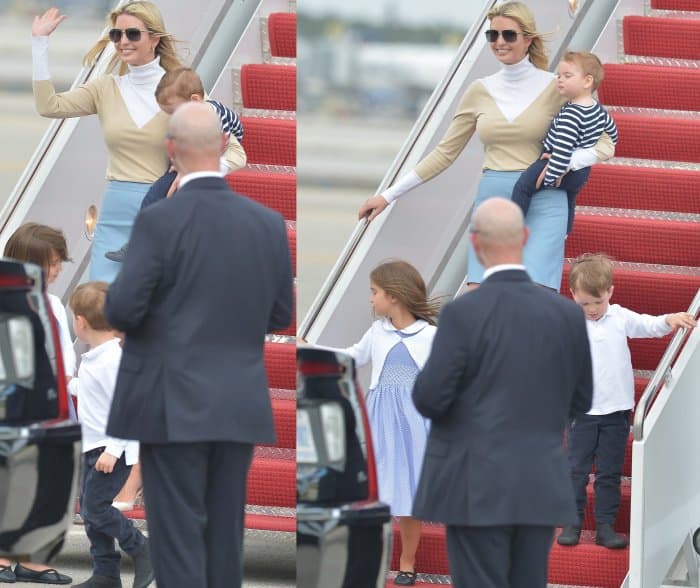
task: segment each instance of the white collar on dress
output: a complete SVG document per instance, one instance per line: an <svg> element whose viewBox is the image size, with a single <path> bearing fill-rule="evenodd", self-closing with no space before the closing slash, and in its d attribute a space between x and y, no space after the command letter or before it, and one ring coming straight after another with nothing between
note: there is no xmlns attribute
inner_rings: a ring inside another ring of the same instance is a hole
<svg viewBox="0 0 700 588"><path fill-rule="evenodd" d="M512 122L536 100L542 92L554 79L554 74L534 66L527 55L524 59L514 65L505 65L496 73L481 79L481 81L507 121Z"/></svg>
<svg viewBox="0 0 700 588"><path fill-rule="evenodd" d="M422 330L428 323L421 319L416 320L414 323L402 329L399 329L394 326L388 318L384 317L381 321L381 324L384 330L390 332L400 332L409 335L414 334Z"/></svg>

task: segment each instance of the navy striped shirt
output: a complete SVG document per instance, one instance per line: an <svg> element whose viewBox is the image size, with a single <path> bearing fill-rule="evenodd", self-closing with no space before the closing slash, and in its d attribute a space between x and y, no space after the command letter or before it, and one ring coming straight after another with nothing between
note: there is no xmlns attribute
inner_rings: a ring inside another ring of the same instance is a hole
<svg viewBox="0 0 700 588"><path fill-rule="evenodd" d="M554 119L543 143L545 151L551 153L543 184L547 186L554 186L557 179L565 173L570 162L572 154L575 149L592 147L596 144L603 132L607 133L615 145L618 139L617 127L609 113L597 102L590 106L583 106L572 103L565 104Z"/></svg>
<svg viewBox="0 0 700 588"><path fill-rule="evenodd" d="M206 101L214 107L221 120L222 131L228 135L234 135L239 142L243 139L243 125L238 115L233 111L219 102L212 100L208 100Z"/></svg>

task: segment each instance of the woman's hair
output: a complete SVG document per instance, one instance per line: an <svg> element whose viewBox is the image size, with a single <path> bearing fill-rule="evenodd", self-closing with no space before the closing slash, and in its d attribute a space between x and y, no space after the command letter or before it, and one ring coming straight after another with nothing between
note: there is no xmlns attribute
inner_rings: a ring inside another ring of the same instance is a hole
<svg viewBox="0 0 700 588"><path fill-rule="evenodd" d="M433 325L437 324L435 320L439 312L440 304L438 300L428 298L425 283L419 272L409 263L399 260L391 260L381 264L373 269L370 275L370 280L389 295L395 297L415 318L424 320Z"/></svg>
<svg viewBox="0 0 700 588"><path fill-rule="evenodd" d="M573 263L570 271L569 278L570 288L573 292L582 291L594 296L600 296L611 288L613 281L613 267L611 259L607 256L603 254L584 253L576 258Z"/></svg>
<svg viewBox="0 0 700 588"><path fill-rule="evenodd" d="M146 0L134 0L110 12L107 18L107 28L115 28L117 17L124 14L138 18L151 35L159 37L159 42L155 49L155 55L160 57L160 65L167 71L174 69L182 65L177 53L173 36L166 32L164 22L160 10L153 3ZM106 33L88 52L83 59L83 64L88 67L94 64L98 56L111 41ZM107 71L111 72L119 67L118 73L123 76L127 71L127 64L121 60L118 54L114 54L107 67Z"/></svg>
<svg viewBox="0 0 700 588"><path fill-rule="evenodd" d="M175 69L168 71L163 75L156 88L155 93L156 100L160 103L162 101L164 94L173 95L183 99L190 100L192 95L195 94L203 98L205 94L201 78L193 69L185 67L180 67Z"/></svg>
<svg viewBox="0 0 700 588"><path fill-rule="evenodd" d="M44 269L50 265L52 252L56 253L63 261L70 261L65 238L61 230L37 223L30 222L22 225L11 235L5 247L3 255L20 261L33 263Z"/></svg>
<svg viewBox="0 0 700 588"><path fill-rule="evenodd" d="M104 309L106 297L109 285L105 282L97 281L81 283L72 293L69 300L69 305L74 316L82 316L91 328L97 331L111 331L113 329L106 319Z"/></svg>
<svg viewBox="0 0 700 588"><path fill-rule="evenodd" d="M509 1L494 6L488 13L487 18L491 20L496 17L506 17L515 20L520 26L525 36L531 38L531 42L528 48L528 54L531 62L539 69L547 70L549 61L546 50L544 46L544 37L543 33L538 32L534 16L529 8L525 3L517 1Z"/></svg>

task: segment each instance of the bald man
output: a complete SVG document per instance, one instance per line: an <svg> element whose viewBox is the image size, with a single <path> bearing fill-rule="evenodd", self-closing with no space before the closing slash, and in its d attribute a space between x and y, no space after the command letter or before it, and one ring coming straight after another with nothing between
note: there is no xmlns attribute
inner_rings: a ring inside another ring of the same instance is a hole
<svg viewBox="0 0 700 588"><path fill-rule="evenodd" d="M522 251L529 235L519 207L503 197L486 200L472 217L471 237L475 252L486 270L481 286L444 306L430 356L416 383L412 397L419 412L432 421L423 467L414 503L413 515L421 520L445 523L452 584L457 587L545 588L547 584L547 561L555 526L573 523L578 520L562 440L567 420L590 409L592 397L591 361L584 315L573 302L531 281L522 264Z"/></svg>
<svg viewBox="0 0 700 588"><path fill-rule="evenodd" d="M226 141L217 116L207 104L188 102L171 115L166 148L182 178L176 194L143 210L136 220L122 270L107 292L106 315L112 325L127 334L108 426L109 436L141 440L141 459L153 566L158 588L236 588L241 586L243 524L246 482L254 444L268 444L276 441L263 357L264 334L288 326L292 317L293 293L292 272L284 219L277 213L231 191L219 172L219 156Z"/></svg>

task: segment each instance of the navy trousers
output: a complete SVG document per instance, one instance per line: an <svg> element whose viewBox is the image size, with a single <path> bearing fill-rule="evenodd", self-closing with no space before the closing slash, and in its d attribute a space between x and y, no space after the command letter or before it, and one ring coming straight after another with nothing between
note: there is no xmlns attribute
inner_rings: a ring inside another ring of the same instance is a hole
<svg viewBox="0 0 700 588"><path fill-rule="evenodd" d="M526 216L532 196L537 192L536 183L539 176L549 161L538 159L523 172L514 186L511 199L521 207L524 216ZM567 192L568 209L567 234L571 233L574 221L576 197L590 176L590 166L577 170L567 172L563 177L559 188Z"/></svg>
<svg viewBox="0 0 700 588"><path fill-rule="evenodd" d="M167 171L164 175L157 179L151 186L143 198L140 209L141 210L165 198L174 180L177 175L177 171Z"/></svg>
<svg viewBox="0 0 700 588"><path fill-rule="evenodd" d="M244 517L247 475L252 459L253 445L233 442L215 442L152 444L141 442L141 458L145 500L148 505L148 521L152 562L158 588L240 588L242 584Z"/></svg>
<svg viewBox="0 0 700 588"><path fill-rule="evenodd" d="M554 534L554 527L517 525L513 526L476 527L447 525L446 529L447 533L447 550L452 581L454 588L547 588L548 557Z"/></svg>
<svg viewBox="0 0 700 588"><path fill-rule="evenodd" d="M122 512L112 507L112 502L127 480L131 467L126 465L124 454L117 461L111 474L106 474L95 470L95 464L105 448L97 448L84 453L83 485L80 500L80 512L90 544L90 551L93 562L93 573L97 575L120 578L120 554L115 548L115 538L121 548L129 555L133 555L140 551L145 542L145 537Z"/></svg>
<svg viewBox="0 0 700 588"><path fill-rule="evenodd" d="M583 522L586 500L586 488L594 460L596 469L594 486L595 496L595 515L596 523L615 523L620 501L620 482L630 427L630 410L601 415L581 415L568 425L568 456L576 499L579 522Z"/></svg>

